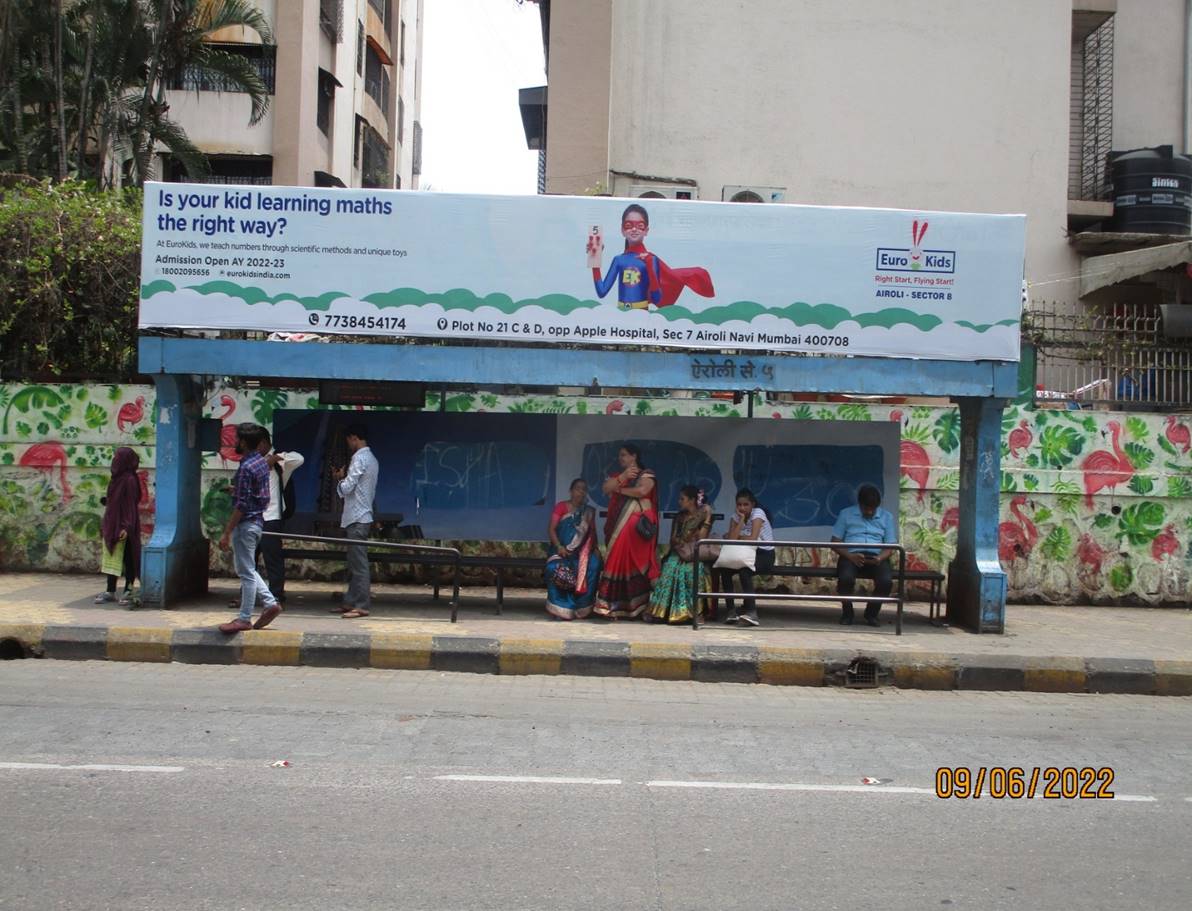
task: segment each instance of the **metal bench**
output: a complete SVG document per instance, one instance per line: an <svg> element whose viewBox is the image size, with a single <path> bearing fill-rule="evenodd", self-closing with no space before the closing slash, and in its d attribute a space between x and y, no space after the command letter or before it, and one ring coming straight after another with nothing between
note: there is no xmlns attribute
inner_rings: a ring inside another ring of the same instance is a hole
<svg viewBox="0 0 1192 911"><path fill-rule="evenodd" d="M743 600L818 601L835 601L852 600L896 604L895 632L900 636L902 631L902 617L905 598L906 568L906 548L897 544L882 544L881 548L895 551L898 559L893 575L895 592L889 596L794 594L763 592L732 592L731 597ZM822 541L793 541L777 540L764 542L753 540L706 538L697 542L695 551L697 558L706 545L741 545L755 547L787 547L799 549L822 549L830 546ZM691 609L693 630L699 628L698 598L703 597L725 597L728 593L700 591L699 559L693 562L694 591ZM835 575L835 571L825 572L829 567L776 567L765 575ZM835 542L831 546L848 548L873 547L873 543Z"/></svg>

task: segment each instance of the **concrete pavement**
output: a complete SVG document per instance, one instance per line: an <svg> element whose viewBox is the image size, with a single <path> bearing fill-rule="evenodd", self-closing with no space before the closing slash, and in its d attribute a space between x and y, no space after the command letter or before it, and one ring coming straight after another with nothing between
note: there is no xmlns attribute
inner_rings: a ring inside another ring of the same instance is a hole
<svg viewBox="0 0 1192 911"><path fill-rule="evenodd" d="M23 661L0 664L0 789L0 856L5 859L0 908L43 909L401 909L694 911L704 909L1183 909L1192 904L1192 874L1180 854L1192 817L1190 700L1117 696L859 691L579 677L509 677L360 670ZM1114 799L1017 799L936 797L937 768L1007 768L1112 768Z"/></svg>
<svg viewBox="0 0 1192 911"><path fill-rule="evenodd" d="M968 689L1192 695L1192 612L1176 609L1009 606L1006 634L978 636L956 629L929 625L926 604L908 604L903 635L896 638L888 615L880 629L838 626L838 608L829 605L763 606L761 629L732 628L714 624L693 632L690 627L594 620L566 623L545 616L541 591L507 589L504 615L496 616L492 590L464 588L458 624L449 624L447 598L434 603L426 587L376 585L372 617L348 622L327 612L337 603L333 585L290 582L290 608L268 629L225 638L213 628L233 616L226 603L238 593L233 580L214 580L211 594L168 611L129 611L114 605L91 604L100 577L10 573L0 579L0 648L55 658L422 669L508 674L567 674L821 686L857 655L874 658L894 686L923 689Z"/></svg>

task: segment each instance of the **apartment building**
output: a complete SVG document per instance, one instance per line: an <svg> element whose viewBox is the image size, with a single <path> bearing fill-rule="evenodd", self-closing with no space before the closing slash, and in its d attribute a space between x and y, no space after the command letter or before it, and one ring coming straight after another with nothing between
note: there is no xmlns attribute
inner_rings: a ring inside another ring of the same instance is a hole
<svg viewBox="0 0 1192 911"><path fill-rule="evenodd" d="M421 167L420 93L423 0L251 0L269 19L276 45L264 45L252 31L234 27L209 37L255 66L272 94L269 110L261 121L250 125L249 97L198 73L184 75L167 95L171 116L184 127L192 141L208 155L212 173L201 179L209 182L392 188L416 188ZM163 153L159 172L168 180L190 180L182 167Z"/></svg>
<svg viewBox="0 0 1192 911"><path fill-rule="evenodd" d="M1069 306L1130 287L1151 302L1192 304L1191 245L1169 235L1146 236L1118 225L1106 164L1110 151L1172 145L1177 157L1190 151L1189 66L1192 2L1177 0L756 0L746 3L697 0L537 0L541 14L549 85L521 90L522 114L529 146L543 151L541 191L711 200L1023 213L1028 214L1027 276L1032 297Z"/></svg>

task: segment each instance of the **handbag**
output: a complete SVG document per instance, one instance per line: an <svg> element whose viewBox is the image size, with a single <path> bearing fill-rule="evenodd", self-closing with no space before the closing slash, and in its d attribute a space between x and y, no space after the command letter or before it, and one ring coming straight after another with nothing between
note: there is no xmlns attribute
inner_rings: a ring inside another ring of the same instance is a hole
<svg viewBox="0 0 1192 911"><path fill-rule="evenodd" d="M648 540L654 538L658 530L657 523L646 514L642 513L637 520L636 527L637 533L642 537Z"/></svg>
<svg viewBox="0 0 1192 911"><path fill-rule="evenodd" d="M741 545L723 545L713 568L733 570L745 569L754 570L756 563L756 547Z"/></svg>
<svg viewBox="0 0 1192 911"><path fill-rule="evenodd" d="M102 551L101 572L106 575L121 576L124 571L124 555L127 542L122 538L110 552L105 544L102 545Z"/></svg>
<svg viewBox="0 0 1192 911"><path fill-rule="evenodd" d="M553 581L555 586L561 590L568 591L572 591L575 589L577 582L576 570L569 564L560 560L553 573Z"/></svg>

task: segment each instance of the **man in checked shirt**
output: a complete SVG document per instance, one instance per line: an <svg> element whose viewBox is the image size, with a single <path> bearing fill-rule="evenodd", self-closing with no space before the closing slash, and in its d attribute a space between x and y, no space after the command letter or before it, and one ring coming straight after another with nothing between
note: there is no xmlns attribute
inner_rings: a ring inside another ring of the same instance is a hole
<svg viewBox="0 0 1192 911"><path fill-rule="evenodd" d="M270 465L258 450L264 436L264 429L253 423L238 424L236 449L243 457L233 483L233 512L218 546L226 552L231 546L236 570L241 582L240 613L235 620L219 625L220 631L228 635L251 629L261 629L267 626L278 616L282 608L256 569L256 554L263 530L263 514L270 501ZM259 596L264 607L255 625L251 622L253 609Z"/></svg>

